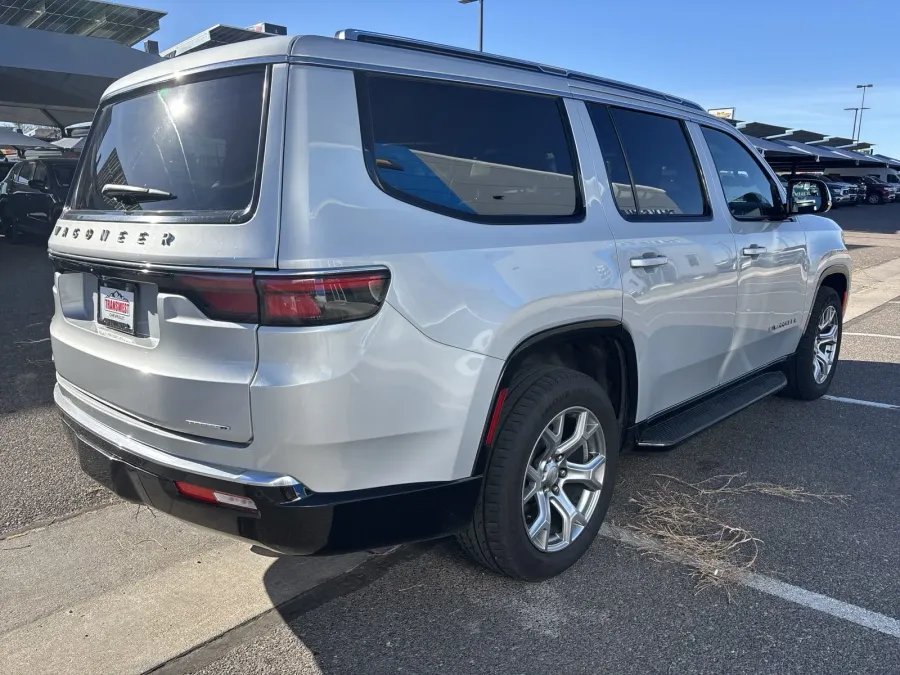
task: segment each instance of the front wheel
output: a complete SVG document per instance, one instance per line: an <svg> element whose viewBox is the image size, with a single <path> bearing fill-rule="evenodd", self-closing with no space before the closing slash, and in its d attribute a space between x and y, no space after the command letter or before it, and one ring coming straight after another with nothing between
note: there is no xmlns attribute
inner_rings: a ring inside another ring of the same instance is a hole
<svg viewBox="0 0 900 675"><path fill-rule="evenodd" d="M874 205L883 203L883 198L881 195L873 194L868 196L867 200L869 204Z"/></svg>
<svg viewBox="0 0 900 675"><path fill-rule="evenodd" d="M617 468L620 430L612 404L603 388L593 379L577 371L564 368L540 366L515 378L501 413L500 425L485 473L483 489L469 528L458 537L463 548L477 563L518 580L539 581L558 575L576 562L583 555L597 535L611 501Z"/></svg>
<svg viewBox="0 0 900 675"><path fill-rule="evenodd" d="M834 289L823 286L819 291L810 316L807 327L787 368L788 384L783 393L788 396L804 400L814 400L827 393L835 374L840 351L842 332L842 306L840 297Z"/></svg>

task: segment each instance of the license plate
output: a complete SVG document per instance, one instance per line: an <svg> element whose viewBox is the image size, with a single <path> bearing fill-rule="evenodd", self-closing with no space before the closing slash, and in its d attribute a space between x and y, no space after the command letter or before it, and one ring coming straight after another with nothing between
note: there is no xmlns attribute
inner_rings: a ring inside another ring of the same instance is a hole
<svg viewBox="0 0 900 675"><path fill-rule="evenodd" d="M98 322L111 328L134 335L135 292L137 288L131 284L112 284L104 280L100 283L99 293L100 297Z"/></svg>

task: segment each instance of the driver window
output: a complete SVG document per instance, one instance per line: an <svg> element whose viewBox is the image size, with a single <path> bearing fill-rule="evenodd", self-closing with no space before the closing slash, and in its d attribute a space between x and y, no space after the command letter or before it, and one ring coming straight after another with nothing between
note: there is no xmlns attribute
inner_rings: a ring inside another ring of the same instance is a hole
<svg viewBox="0 0 900 675"><path fill-rule="evenodd" d="M750 152L729 134L703 126L702 131L713 158L730 211L735 218L747 218L752 219L778 217L784 214L779 191Z"/></svg>
<svg viewBox="0 0 900 675"><path fill-rule="evenodd" d="M47 170L46 166L42 163L37 163L35 166L34 172L32 180L38 180L47 183Z"/></svg>

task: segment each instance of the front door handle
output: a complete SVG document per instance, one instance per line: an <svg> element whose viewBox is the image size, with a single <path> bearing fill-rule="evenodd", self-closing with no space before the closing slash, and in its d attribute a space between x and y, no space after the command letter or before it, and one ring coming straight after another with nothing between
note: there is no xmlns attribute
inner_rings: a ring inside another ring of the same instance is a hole
<svg viewBox="0 0 900 675"><path fill-rule="evenodd" d="M662 266L668 264L668 258L663 255L646 255L644 256L630 259L630 266L633 268L650 268Z"/></svg>
<svg viewBox="0 0 900 675"><path fill-rule="evenodd" d="M759 256L761 254L766 252L766 247L755 245L750 247L746 247L742 249L742 253L744 256L753 257Z"/></svg>

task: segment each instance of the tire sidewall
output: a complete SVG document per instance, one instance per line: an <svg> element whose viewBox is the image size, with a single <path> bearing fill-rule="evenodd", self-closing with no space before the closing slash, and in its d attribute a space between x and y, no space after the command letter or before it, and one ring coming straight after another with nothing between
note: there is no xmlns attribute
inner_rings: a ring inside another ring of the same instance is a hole
<svg viewBox="0 0 900 675"><path fill-rule="evenodd" d="M843 314L840 298L836 291L828 287L823 287L820 291L810 316L807 333L804 337L801 347L796 356L796 367L797 386L803 398L810 399L818 398L827 393L837 370L842 342L843 324ZM826 380L820 384L815 381L813 367L813 361L815 354L815 339L817 335L819 322L823 312L827 306L833 306L837 312L838 322L838 333L833 366Z"/></svg>
<svg viewBox="0 0 900 675"><path fill-rule="evenodd" d="M502 428L497 440L497 447L508 451L512 460L503 468L501 498L497 505L496 521L508 529L505 539L509 566L515 569L517 576L534 581L542 580L559 574L577 561L590 546L601 526L612 497L618 461L619 429L611 403L602 388L587 376L581 376L566 382L566 386L555 388L551 395L542 398L536 408L531 408L526 422L513 433L505 433ZM568 408L576 406L587 408L597 417L604 435L606 459L605 477L600 499L588 525L568 548L552 553L541 552L533 545L528 537L522 512L522 496L526 466L534 446L545 426L558 414Z"/></svg>

